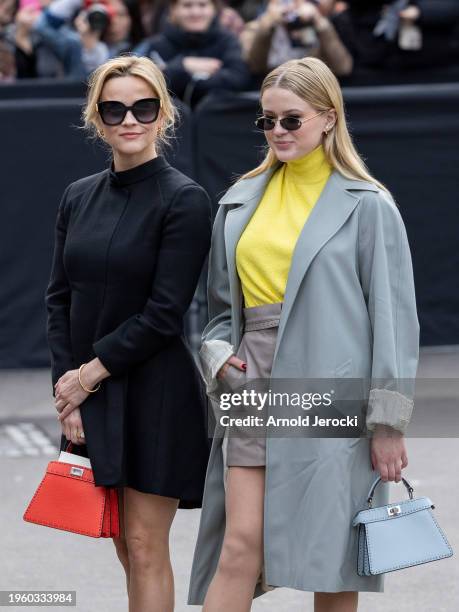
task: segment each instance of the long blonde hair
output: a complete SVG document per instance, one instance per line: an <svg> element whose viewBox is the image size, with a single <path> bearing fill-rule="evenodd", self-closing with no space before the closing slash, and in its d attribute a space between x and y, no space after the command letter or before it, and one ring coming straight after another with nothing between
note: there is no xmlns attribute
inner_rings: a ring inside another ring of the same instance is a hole
<svg viewBox="0 0 459 612"><path fill-rule="evenodd" d="M335 76L324 62L316 58L309 57L301 59L290 60L271 71L265 78L262 84L260 95L260 99L265 91L272 87L279 87L290 91L308 103L319 112L334 109L337 116L335 124L329 133L324 136L323 145L325 154L332 167L344 176L350 179L372 182L387 192L386 187L372 176L354 146L346 122L343 99L340 86ZM256 176L277 164L278 160L270 147L268 151L260 165L242 176L239 180Z"/></svg>
<svg viewBox="0 0 459 612"><path fill-rule="evenodd" d="M96 138L102 138L100 117L97 112L96 107L105 84L109 79L126 76L136 76L141 78L149 84L154 92L161 100L162 121L158 130L156 144L160 149L162 145L168 145L173 137L174 126L178 114L169 94L164 77L161 71L149 58L126 54L109 60L102 64L95 70L91 74L88 81L87 98L83 111L84 129L88 130L91 137Z"/></svg>

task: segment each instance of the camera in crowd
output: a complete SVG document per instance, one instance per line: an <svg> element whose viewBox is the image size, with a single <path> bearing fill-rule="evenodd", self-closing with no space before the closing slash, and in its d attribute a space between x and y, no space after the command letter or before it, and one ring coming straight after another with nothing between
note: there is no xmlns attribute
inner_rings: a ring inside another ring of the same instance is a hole
<svg viewBox="0 0 459 612"><path fill-rule="evenodd" d="M103 0L93 1L95 0L85 0L85 14L91 31L96 32L102 35L106 32L112 17L112 9L109 3Z"/></svg>

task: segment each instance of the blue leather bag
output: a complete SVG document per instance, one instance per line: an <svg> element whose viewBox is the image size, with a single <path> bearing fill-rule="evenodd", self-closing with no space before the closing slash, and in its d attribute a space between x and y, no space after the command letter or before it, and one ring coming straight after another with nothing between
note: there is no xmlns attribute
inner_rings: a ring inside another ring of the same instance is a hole
<svg viewBox="0 0 459 612"><path fill-rule="evenodd" d="M358 548L357 573L362 576L366 576L389 572L453 556L452 549L432 513L434 506L428 497L413 498L414 490L406 479L401 478L409 494L408 500L373 508L372 503L374 492L381 479L379 476L374 482L368 494L368 508L359 512L355 517L352 524L359 529L358 536Z"/></svg>

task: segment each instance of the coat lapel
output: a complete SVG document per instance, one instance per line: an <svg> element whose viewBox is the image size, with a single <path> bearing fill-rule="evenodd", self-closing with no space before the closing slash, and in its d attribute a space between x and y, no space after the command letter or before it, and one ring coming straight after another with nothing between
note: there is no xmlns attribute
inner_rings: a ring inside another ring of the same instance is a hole
<svg viewBox="0 0 459 612"><path fill-rule="evenodd" d="M293 305L297 296L302 281L315 256L343 225L356 207L360 199L360 194L352 192L365 190L378 191L378 187L370 183L347 179L336 171L333 171L301 231L294 249L284 297L276 345L275 358ZM242 293L236 267L235 253L237 244L242 233L256 209L270 178L279 165L278 165L259 175L235 184L220 201L219 205L240 204L228 212L225 225L225 241L234 325L233 330L239 330L241 322ZM238 337L231 339L235 344L239 341Z"/></svg>
<svg viewBox="0 0 459 612"><path fill-rule="evenodd" d="M294 249L286 286L278 332L275 355L275 359L289 316L302 282L313 259L321 249L338 231L346 221L357 205L360 199L359 195L346 190L351 187L350 183L354 183L354 189L364 189L368 184L357 181L349 181L337 172L333 171L301 231Z"/></svg>

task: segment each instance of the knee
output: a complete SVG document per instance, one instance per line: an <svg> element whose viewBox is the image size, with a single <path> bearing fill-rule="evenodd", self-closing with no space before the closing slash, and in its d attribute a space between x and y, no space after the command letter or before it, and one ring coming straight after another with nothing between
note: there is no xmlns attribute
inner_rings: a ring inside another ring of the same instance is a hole
<svg viewBox="0 0 459 612"><path fill-rule="evenodd" d="M250 536L245 537L241 534L234 534L225 538L222 549L219 562L219 570L230 578L250 574L257 576L261 570L262 564L262 556L261 545L250 538Z"/></svg>
<svg viewBox="0 0 459 612"><path fill-rule="evenodd" d="M138 571L143 571L148 572L161 570L168 559L168 547L167 542L162 542L161 539L152 539L150 535L139 534L127 536L126 540L127 544L127 550L130 567Z"/></svg>

